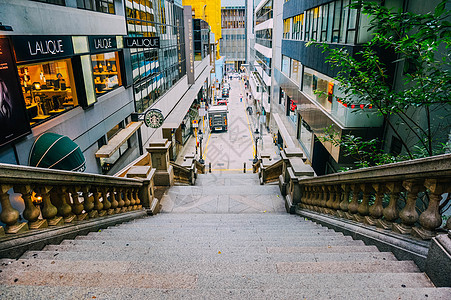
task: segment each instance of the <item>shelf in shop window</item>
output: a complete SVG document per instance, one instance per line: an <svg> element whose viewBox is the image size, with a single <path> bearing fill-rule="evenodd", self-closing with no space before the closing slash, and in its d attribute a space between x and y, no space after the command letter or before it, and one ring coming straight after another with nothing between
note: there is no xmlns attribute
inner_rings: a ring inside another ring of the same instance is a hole
<svg viewBox="0 0 451 300"><path fill-rule="evenodd" d="M117 72L93 72L93 75L116 75L119 73Z"/></svg>

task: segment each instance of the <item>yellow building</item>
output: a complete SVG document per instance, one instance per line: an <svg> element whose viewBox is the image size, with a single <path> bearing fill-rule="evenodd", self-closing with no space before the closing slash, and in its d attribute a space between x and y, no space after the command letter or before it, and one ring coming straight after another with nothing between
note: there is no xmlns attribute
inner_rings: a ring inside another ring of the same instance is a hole
<svg viewBox="0 0 451 300"><path fill-rule="evenodd" d="M211 31L215 34L216 52L216 59L220 59L219 50L219 40L221 37L221 0L183 0L182 2L184 6L191 6L196 18L205 20L211 27Z"/></svg>

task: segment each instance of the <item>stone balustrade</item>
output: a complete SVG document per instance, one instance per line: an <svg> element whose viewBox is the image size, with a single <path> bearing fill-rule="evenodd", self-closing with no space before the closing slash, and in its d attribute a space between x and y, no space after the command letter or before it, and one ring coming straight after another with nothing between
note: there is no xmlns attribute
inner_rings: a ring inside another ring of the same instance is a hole
<svg viewBox="0 0 451 300"><path fill-rule="evenodd" d="M451 230L451 218L442 229L442 212L449 205L451 188L451 154L437 156L339 173L309 178L297 178L294 184L298 185L292 196L292 201L302 209L312 210L317 212L351 220L406 235L410 235L426 240L430 239L441 231ZM284 182L296 175L290 170L291 161L287 159L284 168L285 175ZM291 186L290 191L295 188Z"/></svg>
<svg viewBox="0 0 451 300"><path fill-rule="evenodd" d="M0 220L5 226L0 229L0 234L17 234L25 231L60 225L135 210L139 210L143 208L142 198L151 198L149 185L153 186L152 180L126 178L46 169L14 165L0 164L0 201L2 210L0 216ZM25 207L21 215L15 207Z"/></svg>
<svg viewBox="0 0 451 300"><path fill-rule="evenodd" d="M187 184L194 185L197 177L197 162L195 159L191 158L186 158L182 164L181 165L177 164L174 162L170 162L171 167L172 165L174 176L174 180L178 182Z"/></svg>

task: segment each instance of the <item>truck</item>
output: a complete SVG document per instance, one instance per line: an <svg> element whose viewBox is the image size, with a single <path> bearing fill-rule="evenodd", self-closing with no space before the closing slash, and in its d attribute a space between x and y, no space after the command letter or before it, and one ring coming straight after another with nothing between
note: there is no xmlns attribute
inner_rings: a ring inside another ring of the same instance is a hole
<svg viewBox="0 0 451 300"><path fill-rule="evenodd" d="M208 115L210 132L219 131L227 131L228 125L228 117L227 119L228 110L227 106L221 105L217 105L215 106L211 106L208 111Z"/></svg>

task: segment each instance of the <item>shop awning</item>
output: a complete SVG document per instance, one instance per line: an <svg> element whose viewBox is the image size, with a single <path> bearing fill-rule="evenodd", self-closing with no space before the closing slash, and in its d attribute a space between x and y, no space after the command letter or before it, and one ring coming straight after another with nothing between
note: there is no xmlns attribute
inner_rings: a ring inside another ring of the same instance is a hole
<svg viewBox="0 0 451 300"><path fill-rule="evenodd" d="M162 126L163 129L171 129L179 127L197 95L200 89L203 85L206 79L210 77L210 73L213 67L208 65L198 77L195 84L192 85L178 103L172 110L165 119L165 120Z"/></svg>
<svg viewBox="0 0 451 300"><path fill-rule="evenodd" d="M112 156L120 147L122 145L138 130L143 123L142 120L138 122L131 122L128 126L117 133L112 139L108 141L108 143L100 148L95 154L96 157L101 158L108 158Z"/></svg>
<svg viewBox="0 0 451 300"><path fill-rule="evenodd" d="M28 162L29 166L37 167L70 171L84 171L85 167L85 158L79 146L68 137L54 133L47 132L38 137L34 143L30 151L29 161Z"/></svg>

